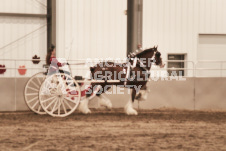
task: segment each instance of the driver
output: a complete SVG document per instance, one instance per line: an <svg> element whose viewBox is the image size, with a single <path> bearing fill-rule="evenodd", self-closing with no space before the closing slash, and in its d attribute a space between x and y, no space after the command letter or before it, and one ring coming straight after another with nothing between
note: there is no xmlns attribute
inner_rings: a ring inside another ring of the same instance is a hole
<svg viewBox="0 0 226 151"><path fill-rule="evenodd" d="M62 67L68 63L63 63L59 62L57 58L56 57L56 50L54 45L52 45L50 49L48 51L46 58L46 64L50 66L49 69L49 73L51 73L59 71L61 72L61 70L59 70L59 67Z"/></svg>

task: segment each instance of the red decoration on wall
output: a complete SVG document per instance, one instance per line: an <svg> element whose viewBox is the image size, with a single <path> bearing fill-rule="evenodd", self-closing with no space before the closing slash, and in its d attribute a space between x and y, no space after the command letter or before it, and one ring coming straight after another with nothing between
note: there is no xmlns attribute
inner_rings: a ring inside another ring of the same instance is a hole
<svg viewBox="0 0 226 151"><path fill-rule="evenodd" d="M20 75L25 75L27 70L24 64L23 66L19 66L18 71Z"/></svg>
<svg viewBox="0 0 226 151"><path fill-rule="evenodd" d="M5 74L3 73L7 71L6 70L5 65L1 65L0 63L0 74Z"/></svg>
<svg viewBox="0 0 226 151"><path fill-rule="evenodd" d="M39 57L36 55L31 58L33 59L38 59L36 60L32 60L33 64L38 64L40 61L40 57Z"/></svg>

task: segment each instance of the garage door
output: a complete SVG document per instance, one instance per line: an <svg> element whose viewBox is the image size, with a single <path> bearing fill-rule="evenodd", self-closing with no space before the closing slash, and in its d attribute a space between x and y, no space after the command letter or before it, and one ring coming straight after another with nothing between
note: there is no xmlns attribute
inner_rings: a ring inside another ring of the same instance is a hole
<svg viewBox="0 0 226 151"><path fill-rule="evenodd" d="M220 34L200 34L199 37L198 47L197 56L198 62L197 67L200 68L205 68L205 70L198 70L196 73L197 76L212 76L210 77L226 76L225 71L219 69L225 69L226 67L226 35ZM213 69L208 69L211 68Z"/></svg>

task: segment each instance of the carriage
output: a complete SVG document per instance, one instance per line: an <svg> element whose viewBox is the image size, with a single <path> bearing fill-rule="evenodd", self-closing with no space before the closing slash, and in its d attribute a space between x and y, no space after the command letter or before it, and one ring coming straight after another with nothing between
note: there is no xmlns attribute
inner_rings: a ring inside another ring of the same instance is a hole
<svg viewBox="0 0 226 151"><path fill-rule="evenodd" d="M152 47L154 48L147 49L136 54L131 54L131 56L127 59L127 63L122 63L120 64L112 62L101 62L94 67L90 67L90 75L94 75L96 72L103 71L102 79L97 79L93 76L93 77L89 79L79 76L73 77L70 67L64 58L65 65L60 69L54 65L47 67L47 71L38 73L31 77L28 81L25 87L24 93L25 101L29 108L36 113L41 114L48 114L55 117L64 117L69 115L73 113L76 109L80 103L84 103L82 99L92 99L99 92L101 88L107 86L107 84L126 87L131 85L135 87L139 85L141 88L145 88L147 82L150 74L151 65L148 64L153 62L157 65L162 66L161 52L158 52L157 47ZM131 99L128 103L127 108L127 114L137 115L137 112L133 109L132 104L137 94L136 88L130 87L128 88L132 89ZM107 72L115 73L114 74L106 75ZM120 79L117 75L123 75ZM144 62L143 59L150 60ZM87 93L91 89L90 95ZM103 93L107 91L107 89L104 89ZM150 59L154 56L154 60ZM131 74L133 70L135 74ZM137 78L139 74L141 77ZM101 63L104 66L100 66Z"/></svg>

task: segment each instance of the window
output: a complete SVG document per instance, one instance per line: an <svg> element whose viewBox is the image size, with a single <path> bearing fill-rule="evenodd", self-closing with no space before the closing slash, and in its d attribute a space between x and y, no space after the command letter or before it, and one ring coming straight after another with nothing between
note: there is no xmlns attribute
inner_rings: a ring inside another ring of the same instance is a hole
<svg viewBox="0 0 226 151"><path fill-rule="evenodd" d="M174 71L174 68L185 68L185 62L180 62L184 60L185 60L185 54L168 54L168 60L169 60L168 64L168 68L172 68L170 69L168 69L169 76L177 74L175 75L180 76L184 76L185 74L185 70L183 69L179 70L181 69L175 69ZM182 60L178 62L170 62L170 60Z"/></svg>

